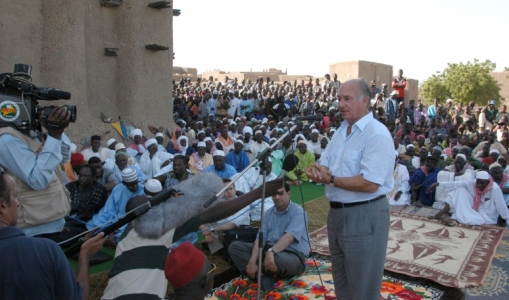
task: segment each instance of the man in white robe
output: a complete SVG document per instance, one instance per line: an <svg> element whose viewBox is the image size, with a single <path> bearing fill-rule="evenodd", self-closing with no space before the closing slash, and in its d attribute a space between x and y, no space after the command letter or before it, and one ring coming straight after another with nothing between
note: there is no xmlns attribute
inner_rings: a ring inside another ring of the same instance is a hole
<svg viewBox="0 0 509 300"><path fill-rule="evenodd" d="M466 163L466 155L459 153L461 154L457 154L453 164L448 166L438 173L437 178L437 182L463 181L469 181L475 179L475 173L472 166ZM448 195L451 190L446 188L443 186L437 186L435 196L435 201L440 201L444 202Z"/></svg>
<svg viewBox="0 0 509 300"><path fill-rule="evenodd" d="M506 204L500 187L490 179L489 173L485 171L479 171L476 175L476 180L464 181L437 182L428 188L428 192L432 191L438 185L452 189L445 201L446 203L445 207L433 217L439 219L450 211L453 213L451 218L463 224L470 225L492 225L496 224L499 216L508 222L509 218L509 210ZM447 225L453 225L447 218L443 221Z"/></svg>
<svg viewBox="0 0 509 300"><path fill-rule="evenodd" d="M162 152L158 150L158 144L156 139L152 138L152 139L147 140L146 145L148 151L142 154L139 164L140 169L146 174L148 178L152 178L158 175L164 167L169 166L174 155L166 152Z"/></svg>
<svg viewBox="0 0 509 300"><path fill-rule="evenodd" d="M237 181L235 183L236 189L244 193L247 193L257 188L262 185L263 181L263 175L262 171L260 167L252 167ZM260 221L261 215L261 199L259 199L249 205L251 221ZM277 179L277 177L272 171L272 162L270 158L267 161L266 171L267 177L267 182ZM274 206L274 201L273 203L272 197L266 197L264 203L264 211L266 211Z"/></svg>
<svg viewBox="0 0 509 300"><path fill-rule="evenodd" d="M387 194L387 198L389 199L389 204L398 206L401 205L411 205L410 195L409 190L410 192L410 186L409 181L410 177L406 166L397 163L398 157L398 153L399 152L395 151L396 158L394 172L394 187L392 191Z"/></svg>

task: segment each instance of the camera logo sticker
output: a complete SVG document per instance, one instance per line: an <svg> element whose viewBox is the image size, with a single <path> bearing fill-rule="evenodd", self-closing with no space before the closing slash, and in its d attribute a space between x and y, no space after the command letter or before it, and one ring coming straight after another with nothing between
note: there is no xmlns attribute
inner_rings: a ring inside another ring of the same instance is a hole
<svg viewBox="0 0 509 300"><path fill-rule="evenodd" d="M19 116L20 115L20 111L19 107L17 103L12 101L5 101L1 103L0 104L0 119L4 120L5 121L12 121L16 120Z"/></svg>

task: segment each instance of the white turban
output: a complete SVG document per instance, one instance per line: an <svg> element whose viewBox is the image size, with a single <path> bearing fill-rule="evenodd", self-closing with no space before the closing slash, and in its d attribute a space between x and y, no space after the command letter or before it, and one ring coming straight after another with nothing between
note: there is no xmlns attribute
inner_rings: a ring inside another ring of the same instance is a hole
<svg viewBox="0 0 509 300"><path fill-rule="evenodd" d="M463 158L463 159L466 163L467 159L466 156L464 154L460 153L456 155L456 158L460 157Z"/></svg>
<svg viewBox="0 0 509 300"><path fill-rule="evenodd" d="M137 180L138 180L137 171L133 169L129 168L125 168L121 173L121 177L123 182L133 182Z"/></svg>
<svg viewBox="0 0 509 300"><path fill-rule="evenodd" d="M198 142L197 147L197 148L200 147L204 147L205 148L206 147L206 143L204 142Z"/></svg>
<svg viewBox="0 0 509 300"><path fill-rule="evenodd" d="M489 172L483 171L478 171L476 175L476 179L487 180L489 180L490 176L488 173Z"/></svg>
<svg viewBox="0 0 509 300"><path fill-rule="evenodd" d="M246 125L243 129L243 133L246 134L248 131L252 136L253 134L253 129L251 127L247 126Z"/></svg>
<svg viewBox="0 0 509 300"><path fill-rule="evenodd" d="M225 155L224 151L220 150L217 150L215 151L213 156L220 156L224 157Z"/></svg>
<svg viewBox="0 0 509 300"><path fill-rule="evenodd" d="M146 148L150 147L151 145L156 144L157 146L157 140L154 138L150 138L152 139L148 139L145 143Z"/></svg>
<svg viewBox="0 0 509 300"><path fill-rule="evenodd" d="M115 142L117 141L113 138L112 138L108 140L106 144L107 144L108 147Z"/></svg>
<svg viewBox="0 0 509 300"><path fill-rule="evenodd" d="M159 180L155 179L148 179L145 184L144 186L147 191L153 193L157 193L161 191L162 191L162 186Z"/></svg>
<svg viewBox="0 0 509 300"><path fill-rule="evenodd" d="M142 136L142 131L139 129L135 129L131 131L130 134L131 138L134 139L134 137L140 135L138 136Z"/></svg>
<svg viewBox="0 0 509 300"><path fill-rule="evenodd" d="M164 137L163 133L157 133L156 135L156 139L158 137Z"/></svg>

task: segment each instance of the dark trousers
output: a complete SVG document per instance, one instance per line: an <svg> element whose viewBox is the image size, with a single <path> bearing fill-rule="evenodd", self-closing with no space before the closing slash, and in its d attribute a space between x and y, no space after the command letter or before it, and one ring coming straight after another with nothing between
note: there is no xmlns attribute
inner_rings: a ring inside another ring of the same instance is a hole
<svg viewBox="0 0 509 300"><path fill-rule="evenodd" d="M368 300L379 299L385 261L388 238L390 216L388 198L384 198L375 202L346 208L335 209L331 208L329 212L327 224L330 254L331 252L332 271L337 299Z"/></svg>
<svg viewBox="0 0 509 300"><path fill-rule="evenodd" d="M305 263L304 256L299 253L287 251L281 251L274 256L274 260L277 267L277 271L276 273L266 270L264 266L262 266L262 273L271 276L275 276L279 278L291 277L303 273L305 270ZM239 271L244 275L246 275L246 268L250 259L254 243L238 242L234 242L229 246L228 251L233 262ZM265 247L263 250L263 255L262 259L265 259L265 254L269 247Z"/></svg>

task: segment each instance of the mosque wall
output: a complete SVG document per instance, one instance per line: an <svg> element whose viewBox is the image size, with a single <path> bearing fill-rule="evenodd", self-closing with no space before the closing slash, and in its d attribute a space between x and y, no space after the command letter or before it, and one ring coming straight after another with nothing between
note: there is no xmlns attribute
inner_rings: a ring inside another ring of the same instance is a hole
<svg viewBox="0 0 509 300"><path fill-rule="evenodd" d="M12 72L15 63L22 63L32 65L33 69L32 75L34 83L39 86L52 87L71 92L73 98L69 101L41 101L40 105L63 104L77 105L79 119L66 130L72 141L78 144L83 135L100 134L110 131L106 138L119 136L110 124L101 122L101 111L116 121L120 115L125 123L139 126L150 137L147 124L169 127L173 127L171 97L173 56L172 35L173 8L162 9L148 8L148 4L154 1L124 0L101 0L105 2L115 3L124 2L119 6L102 6L99 0L34 0L32 1L3 1L0 16L2 31L2 43L0 43L0 72ZM146 44L156 44L169 47L167 51L152 51L145 48ZM118 56L105 56L105 48L118 48Z"/></svg>

